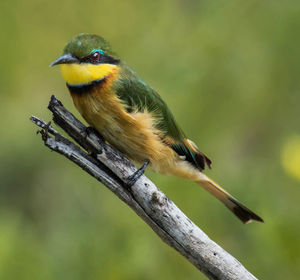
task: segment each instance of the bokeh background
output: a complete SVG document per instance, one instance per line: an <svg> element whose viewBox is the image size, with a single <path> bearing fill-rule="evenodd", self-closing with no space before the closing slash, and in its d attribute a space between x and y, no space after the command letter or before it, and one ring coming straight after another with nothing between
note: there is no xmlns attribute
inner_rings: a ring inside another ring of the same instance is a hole
<svg viewBox="0 0 300 280"><path fill-rule="evenodd" d="M44 147L34 125L29 122L30 115L37 115L47 121L52 117L46 108L51 94L55 94L72 112L76 112L58 69L47 67L60 54L66 42L79 32L97 33L108 39L122 58L164 97L183 129L213 161L213 168L206 173L265 219L265 224L254 223L244 226L220 203L196 185L187 181L148 172L149 177L200 227L213 239L232 254L260 279L299 279L300 269L300 190L300 7L300 1L219 0L215 1L191 0L143 1L139 0L115 1L2 0L0 4L0 115L0 279L206 279L201 273L176 252L163 243L134 213L108 190L69 161Z"/></svg>

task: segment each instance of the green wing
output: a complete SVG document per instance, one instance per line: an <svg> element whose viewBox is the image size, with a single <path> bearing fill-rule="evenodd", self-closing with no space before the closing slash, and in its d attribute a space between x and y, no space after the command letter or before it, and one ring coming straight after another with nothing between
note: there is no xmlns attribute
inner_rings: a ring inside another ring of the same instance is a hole
<svg viewBox="0 0 300 280"><path fill-rule="evenodd" d="M211 162L203 153L199 152L196 146L191 141L187 140L182 130L177 125L173 115L166 104L155 90L145 83L125 64L123 64L121 73L115 89L120 99L127 107L127 112L138 111L143 112L145 109L153 114L157 120L156 124L156 128L161 131L164 138L163 140L178 154L182 156L200 170L204 169L206 164L210 167ZM170 138L173 141L165 141Z"/></svg>

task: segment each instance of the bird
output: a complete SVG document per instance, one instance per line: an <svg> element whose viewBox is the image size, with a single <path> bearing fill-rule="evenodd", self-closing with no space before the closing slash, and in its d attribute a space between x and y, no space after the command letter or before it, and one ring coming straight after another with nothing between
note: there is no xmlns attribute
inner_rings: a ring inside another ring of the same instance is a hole
<svg viewBox="0 0 300 280"><path fill-rule="evenodd" d="M60 65L62 75L76 108L91 128L99 132L108 143L142 166L128 181L128 185L132 186L139 178L148 166L154 171L167 175L172 175L193 181L200 185L219 200L245 224L254 221L263 222L263 219L246 207L206 175L203 172L206 167L211 168L212 161L206 155L200 151L194 142L186 137L183 131L178 125L171 111L158 93L138 76L114 51L108 41L98 35L82 33L73 37L66 45L63 50L63 54L54 61L50 66Z"/></svg>

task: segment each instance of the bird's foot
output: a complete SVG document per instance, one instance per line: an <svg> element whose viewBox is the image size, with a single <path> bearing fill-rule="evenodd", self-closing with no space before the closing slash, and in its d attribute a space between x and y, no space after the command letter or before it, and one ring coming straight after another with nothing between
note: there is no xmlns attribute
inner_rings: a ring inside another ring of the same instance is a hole
<svg viewBox="0 0 300 280"><path fill-rule="evenodd" d="M104 141L103 137L94 127L88 126L90 127L84 127L84 130L83 128L82 132L84 136L84 138L86 138L92 134L92 133L98 136L98 138L99 138Z"/></svg>
<svg viewBox="0 0 300 280"><path fill-rule="evenodd" d="M81 131L84 142L85 141L86 141L88 136L89 138L91 134L97 135L98 139L95 139L99 144L101 148L101 150L95 150L91 148L91 149L92 150L88 149L89 156L90 155L94 157L97 158L97 155L102 152L102 146L104 141L105 141L102 135L93 127L88 126L90 127L84 127Z"/></svg>
<svg viewBox="0 0 300 280"><path fill-rule="evenodd" d="M144 174L145 170L150 162L150 160L146 159L148 160L145 160L142 166L135 172L127 178L126 177L125 184L128 189L129 189L135 184L140 177Z"/></svg>

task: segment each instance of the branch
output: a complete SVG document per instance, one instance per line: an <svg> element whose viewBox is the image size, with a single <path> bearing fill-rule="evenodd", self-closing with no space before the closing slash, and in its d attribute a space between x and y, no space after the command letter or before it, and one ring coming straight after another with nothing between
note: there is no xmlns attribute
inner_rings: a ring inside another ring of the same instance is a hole
<svg viewBox="0 0 300 280"><path fill-rule="evenodd" d="M201 271L210 279L238 279L249 280L257 279L251 274L233 257L213 241L189 219L185 215L177 206L144 175L128 190L125 185L126 178L134 173L137 169L127 158L118 151L109 146L98 133L90 132L86 133L86 127L69 112L64 107L61 102L52 96L48 108L53 114L53 121L71 136L80 146L76 145L71 141L60 134L50 125L35 117L30 117L31 121L41 128L40 132L45 145L52 150L60 153L79 166L85 171L102 183L114 193L140 216L164 242L175 249Z"/></svg>

